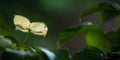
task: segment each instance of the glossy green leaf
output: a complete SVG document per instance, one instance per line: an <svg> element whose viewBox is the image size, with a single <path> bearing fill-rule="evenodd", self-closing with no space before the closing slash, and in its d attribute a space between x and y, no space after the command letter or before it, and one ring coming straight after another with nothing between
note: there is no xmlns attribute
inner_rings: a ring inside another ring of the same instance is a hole
<svg viewBox="0 0 120 60"><path fill-rule="evenodd" d="M67 50L61 49L62 50L55 49L50 50L53 51L54 54L55 52L56 58L55 60L71 60L71 56Z"/></svg>
<svg viewBox="0 0 120 60"><path fill-rule="evenodd" d="M57 49L50 49L42 48L38 48L39 50L40 51L44 53L49 59L50 60L70 60L70 55L67 50Z"/></svg>
<svg viewBox="0 0 120 60"><path fill-rule="evenodd" d="M41 60L41 59L40 55L26 51L20 50L16 50L8 48L6 48L4 52L2 54L2 60Z"/></svg>
<svg viewBox="0 0 120 60"><path fill-rule="evenodd" d="M63 31L60 35L58 42L59 45L71 38L79 35L83 33L86 33L90 31L97 31L102 30L100 27L89 22L86 22L82 23L78 25L76 25L70 28Z"/></svg>
<svg viewBox="0 0 120 60"><path fill-rule="evenodd" d="M103 58L103 52L96 48L92 47L88 47L86 48L82 51L75 53L74 57L73 55L73 60L103 60L104 56Z"/></svg>
<svg viewBox="0 0 120 60"><path fill-rule="evenodd" d="M105 2L97 4L90 8L85 10L81 16L82 19L84 16L92 14L92 13L101 12L100 14L101 18L101 22L103 22L103 23L116 16L119 14L120 14L120 6L119 5L115 3L109 3Z"/></svg>
<svg viewBox="0 0 120 60"><path fill-rule="evenodd" d="M107 38L103 31L91 31L89 32L88 32L86 37L87 41L87 45L90 46L96 47L97 48L105 52L110 52L112 47L112 44L111 43Z"/></svg>

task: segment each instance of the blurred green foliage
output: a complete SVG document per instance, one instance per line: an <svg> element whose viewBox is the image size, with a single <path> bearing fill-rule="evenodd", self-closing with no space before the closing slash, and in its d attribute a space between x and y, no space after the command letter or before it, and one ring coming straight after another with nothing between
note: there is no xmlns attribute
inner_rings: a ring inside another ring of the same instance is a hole
<svg viewBox="0 0 120 60"><path fill-rule="evenodd" d="M116 32L112 31L109 32L108 30L108 32L103 30L102 28L103 27L99 25L99 27L98 25L92 26L93 24L91 23L90 25L87 21L87 25L86 22L81 22L79 26L79 24L74 26L74 27L69 28L71 29L64 30L61 34L59 39L58 40L58 44L59 42L58 46L59 46L66 41L70 40L68 39L76 36L77 36L81 34L81 32L85 32L86 34L86 38L87 46L89 46L85 48L85 50L79 52L74 55L73 60L100 60L98 59L103 60L117 60L117 59L119 60L120 55L118 51L120 51L119 46L120 42L119 41L119 30L120 30L118 26L118 30ZM110 3L104 2L106 3L102 2L104 3L100 3L96 5L91 8L88 9L83 12L80 17L81 19L85 17L83 16L86 16L97 12L101 12L99 13L102 18L101 17L102 24L104 24L112 18L118 16L119 16L120 13L119 12L120 5L115 3ZM93 54L95 53L95 51L93 48L94 51L92 52L91 48L90 50L89 47L91 47L91 46L98 49L95 50L98 51L102 51L101 56L100 53ZM118 25L119 24L119 20L117 20ZM98 27L94 27L97 26L98 26Z"/></svg>
<svg viewBox="0 0 120 60"><path fill-rule="evenodd" d="M83 51L80 51L80 52L76 52L75 55L73 56L73 60L103 60L104 57L102 55L104 53L101 51L97 49L95 47L88 47L84 49ZM102 56L102 57L101 56ZM88 58L88 59L87 58Z"/></svg>
<svg viewBox="0 0 120 60"><path fill-rule="evenodd" d="M64 23L62 22L69 22L70 19L73 19L76 12L79 12L80 7L85 7L83 6L82 5L91 5L90 3L83 0L81 0L81 2L77 0L10 0L12 1L6 0L1 0L0 5L0 23L1 25L0 30L2 31L1 34L8 36L8 35L10 36L14 36L15 39L19 41L20 44L24 39L25 34L18 31L15 31L15 28L13 24L13 19L14 15L18 14L21 15L22 15L30 19L30 21L38 21L45 22L49 28L48 34L46 39L42 40L41 40L42 38L40 37L36 40L31 40L34 39L34 35L33 37L32 35L33 39L29 38L29 43L27 40L27 44L32 45L33 45L35 42L37 46L44 46L49 47L45 45L47 44L51 47L56 47L55 44L56 46L56 41L52 40L53 37L54 40L55 37L51 34L53 33L54 35L57 31L55 30L59 30L58 31L63 29L62 27L66 26L64 25L66 24L62 25L60 25ZM92 0L95 3L100 1L98 0ZM84 2L85 4L81 3ZM89 6L84 6L87 7ZM46 44L43 43L45 42ZM80 3L81 5L79 5ZM82 8L81 10L83 10ZM50 37L52 36L52 38ZM60 22L62 23L59 23ZM61 27L58 27L59 26ZM50 40L47 40L48 39ZM41 43L38 43L39 42ZM53 46L50 46L51 45Z"/></svg>
<svg viewBox="0 0 120 60"><path fill-rule="evenodd" d="M74 16L73 11L75 14L76 10L78 12L80 5L84 4L85 3L80 4L78 0L73 1L73 0L30 0L1 0L0 5L0 34L7 38L11 39L15 44L14 44L9 47L0 47L1 55L2 60L26 60L103 60L120 59L119 56L120 58L119 50L120 52L119 34L119 29L115 32L107 32L102 29L101 26L87 22L82 22L76 25L61 32L59 39L57 40L58 46L60 48L52 49L48 49L51 48L56 47L54 41L55 40L51 40L51 34L52 36L51 30L56 31L57 28L55 28L51 27L58 23L52 24L55 20L60 21L58 22L65 20L64 23L66 23L65 21L66 18L71 18L69 17ZM20 46L21 42L24 40L26 33L22 33L21 31L15 31L15 27L13 24L13 16L17 14L25 16L31 20L29 21L36 21L45 22L47 25L49 29L49 31L47 37L45 38L41 36L37 36L30 34L29 38L28 39L25 43L27 45L23 46ZM90 8L86 9L88 10L83 10L87 8L80 9L85 11L80 15L79 13L81 20L85 16L89 15L93 13L100 12L101 19L102 23L104 23L108 21L112 18L119 15L120 13L120 8L119 4L113 3L109 3L105 2L103 3L99 3ZM69 41L70 38L81 35L82 33L86 33L86 37L87 47L81 51L75 53L74 56L71 56L71 54L69 54L68 50L64 49L60 49L62 43ZM87 1L86 3L87 6L91 4L92 5L94 5ZM57 25L58 29L59 28L63 26ZM42 47L46 47L47 48L42 48ZM119 20L118 23L119 24L120 24ZM87 0L83 1L85 2ZM96 1L94 0L93 0L91 1ZM80 0L82 1L84 0ZM98 1L100 0L96 0Z"/></svg>

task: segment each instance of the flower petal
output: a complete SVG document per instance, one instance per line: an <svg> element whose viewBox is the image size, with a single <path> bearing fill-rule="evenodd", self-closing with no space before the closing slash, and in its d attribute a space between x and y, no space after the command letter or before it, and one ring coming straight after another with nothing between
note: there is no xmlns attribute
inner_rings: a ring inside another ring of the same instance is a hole
<svg viewBox="0 0 120 60"><path fill-rule="evenodd" d="M30 29L31 31L30 32L36 35L41 35L46 36L48 29L48 28L45 23L41 22L32 22L30 25Z"/></svg>
<svg viewBox="0 0 120 60"><path fill-rule="evenodd" d="M14 23L16 27L16 29L24 32L28 32L29 30L28 31L30 23L29 19L27 19L27 18L20 15L15 15L14 19Z"/></svg>
<svg viewBox="0 0 120 60"><path fill-rule="evenodd" d="M23 32L29 32L29 30L27 29L23 29L19 27L16 27L16 30L19 30Z"/></svg>

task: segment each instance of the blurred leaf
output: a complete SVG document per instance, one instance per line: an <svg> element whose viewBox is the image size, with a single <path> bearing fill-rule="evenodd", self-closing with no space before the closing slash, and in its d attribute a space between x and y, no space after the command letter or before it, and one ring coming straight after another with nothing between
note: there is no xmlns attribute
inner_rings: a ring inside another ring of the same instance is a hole
<svg viewBox="0 0 120 60"><path fill-rule="evenodd" d="M120 45L120 28L115 32L108 32L106 33L107 37L111 43L115 46L116 46Z"/></svg>
<svg viewBox="0 0 120 60"><path fill-rule="evenodd" d="M115 45L114 47L113 45L112 52L107 53L107 57L109 57L109 60L120 60L120 45Z"/></svg>
<svg viewBox="0 0 120 60"><path fill-rule="evenodd" d="M108 10L101 12L101 20L103 23L111 19L112 18L113 18L119 14L119 11L118 11L111 9L112 10Z"/></svg>
<svg viewBox="0 0 120 60"><path fill-rule="evenodd" d="M103 23L107 21L111 18L115 17L116 16L120 13L120 6L118 4L112 3L102 2L104 3L100 3L95 5L91 8L85 10L81 16L81 18L82 18L87 15L89 15L96 12L101 12L101 22L103 22Z"/></svg>
<svg viewBox="0 0 120 60"><path fill-rule="evenodd" d="M98 4L97 4L92 7L85 10L81 16L81 18L87 15L100 11L111 9L111 4L109 3L100 3Z"/></svg>
<svg viewBox="0 0 120 60"><path fill-rule="evenodd" d="M96 48L92 47L88 47L86 48L82 51L75 53L74 57L73 55L73 60L102 60L103 58L103 54L102 56L103 52Z"/></svg>
<svg viewBox="0 0 120 60"><path fill-rule="evenodd" d="M106 59L109 60L120 60L120 45L116 45L118 46L113 46L112 51L113 52L110 52L106 53Z"/></svg>
<svg viewBox="0 0 120 60"><path fill-rule="evenodd" d="M14 37L10 36L5 36L5 38L12 39L10 40L14 43L20 44L19 43Z"/></svg>
<svg viewBox="0 0 120 60"><path fill-rule="evenodd" d="M0 47L5 47L3 48L11 46L12 45L12 41L10 39L3 37L5 36L0 35Z"/></svg>
<svg viewBox="0 0 120 60"><path fill-rule="evenodd" d="M5 19L3 19L5 18L0 15L0 27L1 31L0 29L0 34L4 35L8 35L9 33L9 32L6 26L7 26L6 23Z"/></svg>
<svg viewBox="0 0 120 60"><path fill-rule="evenodd" d="M37 55L33 53L31 53L27 51L20 50L16 50L8 48L6 48L2 55L2 60L41 60L40 56Z"/></svg>
<svg viewBox="0 0 120 60"><path fill-rule="evenodd" d="M70 56L67 50L55 49L48 49L50 50L43 48L38 48L39 50L40 51L44 53L49 59L50 60L70 60Z"/></svg>
<svg viewBox="0 0 120 60"><path fill-rule="evenodd" d="M120 60L120 52L109 52L108 54L107 52L107 57L104 59L109 60Z"/></svg>
<svg viewBox="0 0 120 60"><path fill-rule="evenodd" d="M71 57L68 51L63 49L57 50L59 49L52 49L51 52L52 50L54 54L55 52L56 58L55 60L72 60L70 59Z"/></svg>
<svg viewBox="0 0 120 60"><path fill-rule="evenodd" d="M2 54L2 60L70 60L70 56L67 50L63 50L53 49L49 50L44 48L37 48L36 51L32 50L33 51L29 50L25 50L27 51L21 50L17 50L9 48L6 48L4 52Z"/></svg>
<svg viewBox="0 0 120 60"><path fill-rule="evenodd" d="M102 30L100 27L89 22L86 22L82 23L78 25L76 25L70 28L63 31L60 35L58 42L59 45L71 38L79 35L83 33L86 33L90 31L97 31Z"/></svg>
<svg viewBox="0 0 120 60"><path fill-rule="evenodd" d="M119 45L120 41L119 43L119 34L118 36L116 32L107 32L107 34L106 34L110 42L114 45Z"/></svg>
<svg viewBox="0 0 120 60"><path fill-rule="evenodd" d="M87 45L90 46L96 47L97 48L105 52L110 52L112 47L112 45L108 39L107 38L103 31L91 31L89 32L88 32L86 37L87 41Z"/></svg>
<svg viewBox="0 0 120 60"><path fill-rule="evenodd" d="M113 52L119 52L120 55L120 45L116 45L118 46L114 46L112 49Z"/></svg>

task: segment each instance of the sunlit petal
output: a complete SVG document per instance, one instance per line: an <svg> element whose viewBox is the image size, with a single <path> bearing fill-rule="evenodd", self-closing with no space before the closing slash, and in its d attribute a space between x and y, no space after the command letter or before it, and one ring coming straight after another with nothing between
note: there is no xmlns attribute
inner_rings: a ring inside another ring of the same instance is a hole
<svg viewBox="0 0 120 60"><path fill-rule="evenodd" d="M16 30L19 30L25 32L29 32L29 30L27 29L22 29L18 27L16 27Z"/></svg>
<svg viewBox="0 0 120 60"><path fill-rule="evenodd" d="M41 35L46 36L48 29L45 23L41 22L32 22L30 25L30 29L31 31L30 32L37 35Z"/></svg>
<svg viewBox="0 0 120 60"><path fill-rule="evenodd" d="M27 18L20 15L15 15L14 18L14 23L16 27L16 29L24 32L28 32L29 27L30 23L29 19L27 19Z"/></svg>

